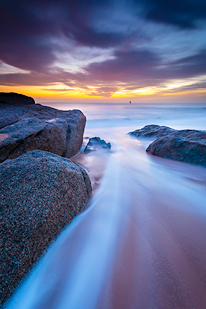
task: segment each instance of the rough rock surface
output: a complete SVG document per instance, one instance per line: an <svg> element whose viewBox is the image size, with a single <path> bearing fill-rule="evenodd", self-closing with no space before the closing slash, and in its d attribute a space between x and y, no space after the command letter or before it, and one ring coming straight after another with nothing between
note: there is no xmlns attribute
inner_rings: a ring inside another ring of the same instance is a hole
<svg viewBox="0 0 206 309"><path fill-rule="evenodd" d="M176 131L175 130L166 126L162 126L151 124L153 125L147 125L144 127L140 129L136 130L132 132L129 132L129 134L135 137L140 137L151 138L162 137L172 133Z"/></svg>
<svg viewBox="0 0 206 309"><path fill-rule="evenodd" d="M1 231L1 241L2 245L0 250L1 262L1 294L0 298L2 303L10 296L15 288L31 267L45 251L52 240L56 238L65 226L69 224L74 217L81 212L84 205L91 191L91 184L88 176L84 169L77 164L68 159L46 152L36 150L24 154L13 160L7 160L0 164L0 174L1 172L0 185Z"/></svg>
<svg viewBox="0 0 206 309"><path fill-rule="evenodd" d="M107 149L105 150L110 150L111 148L111 144L109 143L107 143L103 140L98 137L92 137L94 138L90 138L89 141L86 146L84 150L85 154L87 152L94 151L98 148Z"/></svg>
<svg viewBox="0 0 206 309"><path fill-rule="evenodd" d="M206 132L201 131L187 130L181 130L167 136L156 139L153 143L151 143L147 149L147 153L165 158L176 160L199 165L206 166Z"/></svg>
<svg viewBox="0 0 206 309"><path fill-rule="evenodd" d="M7 159L14 158L28 151L35 150L37 149L51 152L61 156L69 158L77 153L82 145L84 129L86 121L85 117L80 110L64 111L56 110L56 109L38 104L34 104L17 106L5 104L0 102L0 163Z"/></svg>
<svg viewBox="0 0 206 309"><path fill-rule="evenodd" d="M199 165L206 166L206 131L190 130L176 130L165 126L153 125L148 125L140 129L130 133L132 136L141 137L149 137L156 138L146 149L147 153L165 158L176 160Z"/></svg>
<svg viewBox="0 0 206 309"><path fill-rule="evenodd" d="M20 94L11 92L10 93L0 92L0 102L12 105L26 105L35 104L35 102L33 98Z"/></svg>

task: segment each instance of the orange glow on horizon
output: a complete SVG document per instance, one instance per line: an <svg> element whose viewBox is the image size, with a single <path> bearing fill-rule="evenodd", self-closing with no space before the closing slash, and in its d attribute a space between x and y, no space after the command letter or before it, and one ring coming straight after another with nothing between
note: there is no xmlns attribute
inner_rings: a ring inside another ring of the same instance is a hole
<svg viewBox="0 0 206 309"><path fill-rule="evenodd" d="M98 95L99 88L94 86L89 86L85 87L85 89L77 87L70 87L63 84L58 84L54 85L51 85L43 88L38 86L2 86L1 89L2 92L15 92L24 94L28 96L34 97L35 101L65 101L67 100L87 102L91 101L104 102L120 102L126 101L123 99L134 100L138 102L142 101L153 102L165 101L165 103L174 101L174 104L178 98L181 101L185 101L193 99L194 102L196 102L196 98L200 98L201 103L206 103L206 89L194 89L182 90L181 86L172 84L165 87L146 87L140 88L133 90L129 90L122 88L115 92L111 93L110 97L105 91Z"/></svg>

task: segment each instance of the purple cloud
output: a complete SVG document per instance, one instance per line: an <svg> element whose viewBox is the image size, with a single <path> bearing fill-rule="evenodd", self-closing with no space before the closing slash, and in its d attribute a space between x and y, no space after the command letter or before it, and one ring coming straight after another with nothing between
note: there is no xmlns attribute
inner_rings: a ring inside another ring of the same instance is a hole
<svg viewBox="0 0 206 309"><path fill-rule="evenodd" d="M206 75L206 44L201 36L202 44L187 56L179 53L178 60L172 61L164 56L164 48L180 51L180 47L184 50L184 45L181 46L181 35L184 40L184 33L183 29L187 29L187 34L191 32L191 47L193 42L194 29L198 23L206 18L206 2L199 0L180 0L175 2L171 0L137 0L121 1L115 9L114 0L89 0L85 1L61 0L29 0L8 0L0 2L0 60L12 66L29 71L28 74L0 74L0 85L38 85L44 87L57 83L62 83L69 86L81 87L87 90L87 85L93 85L99 89L98 93L106 94L118 89L118 83L124 83L131 88L163 84L167 79L187 78ZM109 58L103 57L99 60L88 65L81 64L82 73L69 73L64 70L64 62L58 69L58 64L65 54L71 55L65 62L65 66L69 67L73 60L91 58L90 51L95 50L101 54L101 51L110 51ZM166 24L171 25L175 35L180 36L180 46L175 46L172 40L168 40L164 31ZM153 48L158 44L158 37L165 38L162 49ZM82 47L82 55L78 53Z"/></svg>
<svg viewBox="0 0 206 309"><path fill-rule="evenodd" d="M135 77L139 77L140 78L145 75L148 70L150 71L151 69L159 64L160 60L158 56L150 51L146 50L142 50L138 51L134 50L125 52L119 51L115 54L116 58L114 59L99 63L93 63L87 68L87 72L95 76L100 79L109 79L122 80L124 81L132 79Z"/></svg>

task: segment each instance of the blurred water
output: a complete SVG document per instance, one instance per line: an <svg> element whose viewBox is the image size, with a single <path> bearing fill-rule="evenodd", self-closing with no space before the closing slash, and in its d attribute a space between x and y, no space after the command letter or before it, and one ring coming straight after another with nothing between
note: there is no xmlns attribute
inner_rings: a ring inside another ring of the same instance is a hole
<svg viewBox="0 0 206 309"><path fill-rule="evenodd" d="M149 124L160 124L178 128L206 129L206 109L205 105L171 106L144 106L129 104L111 104L99 105L89 104L75 107L81 109L88 117L85 136L99 136L112 144L112 152L108 153L100 150L86 155L80 153L74 159L85 167L89 172L95 192L86 210L67 227L13 297L7 307L16 309L45 308L69 308L73 309L112 308L204 308L206 301L206 174L206 168L154 157L144 151L151 141L147 139L135 140L125 133ZM62 109L71 109L71 105L57 105Z"/></svg>
<svg viewBox="0 0 206 309"><path fill-rule="evenodd" d="M79 109L87 116L87 128L112 127L130 127L132 131L145 125L155 123L155 124L172 126L176 129L186 128L206 129L206 104L134 104L94 104L83 104L51 103L48 105L62 110L75 109Z"/></svg>

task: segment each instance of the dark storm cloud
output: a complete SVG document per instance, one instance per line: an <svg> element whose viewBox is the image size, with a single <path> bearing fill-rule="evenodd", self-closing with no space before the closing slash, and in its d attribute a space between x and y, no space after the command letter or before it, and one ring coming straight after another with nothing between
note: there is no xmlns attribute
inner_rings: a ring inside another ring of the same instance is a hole
<svg viewBox="0 0 206 309"><path fill-rule="evenodd" d="M112 47L124 42L126 39L130 37L130 34L129 36L125 34L112 32L108 33L109 32L103 32L99 33L95 32L92 28L86 27L88 28L82 27L83 28L78 27L78 28L74 30L73 34L75 38L79 43L92 47L92 46L105 48Z"/></svg>
<svg viewBox="0 0 206 309"><path fill-rule="evenodd" d="M36 13L30 2L14 1L7 0L0 3L0 58L6 63L23 69L40 71L43 70L55 60L55 57L53 53L53 48L52 44L47 42L47 36L54 34L54 27L52 23L47 21Z"/></svg>
<svg viewBox="0 0 206 309"><path fill-rule="evenodd" d="M142 7L143 5L145 17L150 20L157 22L162 23L173 25L183 28L193 28L197 26L197 21L201 20L206 19L206 1L204 0L163 0L134 0L134 3L139 6L141 3Z"/></svg>

